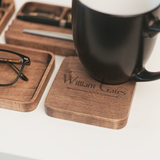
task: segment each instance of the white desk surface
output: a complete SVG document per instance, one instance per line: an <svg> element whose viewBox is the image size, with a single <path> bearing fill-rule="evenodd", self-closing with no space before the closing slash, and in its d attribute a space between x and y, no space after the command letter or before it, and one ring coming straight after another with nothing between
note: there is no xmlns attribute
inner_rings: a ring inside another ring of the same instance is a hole
<svg viewBox="0 0 160 160"><path fill-rule="evenodd" d="M88 125L54 118L47 116L44 110L44 104L47 94L60 66L62 61L66 57L56 56L56 65L55 69L39 104L35 110L31 112L25 113L3 109L0 109L0 160L65 160L63 159L70 160L160 160L160 81L137 83L129 117L126 127L120 130L115 130ZM160 70L160 38L158 38L154 51L146 66L147 70L156 71ZM36 0L34 1L61 5L71 7L71 0ZM20 9L20 7L28 0L15 0L16 12ZM15 17L15 13L12 18L1 35L0 38L0 43L5 43L4 36L4 32Z"/></svg>

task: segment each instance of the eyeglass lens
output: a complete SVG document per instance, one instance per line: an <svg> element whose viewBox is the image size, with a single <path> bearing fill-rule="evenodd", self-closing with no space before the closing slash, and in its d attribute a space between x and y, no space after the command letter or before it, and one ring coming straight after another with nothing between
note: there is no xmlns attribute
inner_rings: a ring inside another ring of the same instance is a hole
<svg viewBox="0 0 160 160"><path fill-rule="evenodd" d="M1 76L0 80L0 84L4 84L4 85L12 83L18 76L19 71L22 69L22 61L23 61L21 57L15 54L7 52L1 51L0 52L0 76Z"/></svg>

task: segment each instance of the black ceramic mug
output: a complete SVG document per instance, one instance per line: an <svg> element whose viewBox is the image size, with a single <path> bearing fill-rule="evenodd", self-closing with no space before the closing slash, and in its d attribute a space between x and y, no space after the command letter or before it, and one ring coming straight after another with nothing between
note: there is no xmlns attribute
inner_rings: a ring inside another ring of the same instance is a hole
<svg viewBox="0 0 160 160"><path fill-rule="evenodd" d="M133 79L136 81L148 81L155 80L160 78L160 72L150 72L145 69L145 65L149 58L151 54L155 44L158 33L160 29L160 6L159 8L160 3L159 0L150 0L150 2L145 0L134 0L132 5L131 1L121 0L114 2L114 1L106 3L110 0L104 0L94 1L98 4L92 4L95 2L92 0L72 0L72 24L74 44L80 60L85 68L92 77L98 81L103 83L110 84L120 84L126 82L131 79ZM120 2L124 1L128 3L127 5L121 5ZM117 8L119 7L120 9L115 9L115 4Z"/></svg>

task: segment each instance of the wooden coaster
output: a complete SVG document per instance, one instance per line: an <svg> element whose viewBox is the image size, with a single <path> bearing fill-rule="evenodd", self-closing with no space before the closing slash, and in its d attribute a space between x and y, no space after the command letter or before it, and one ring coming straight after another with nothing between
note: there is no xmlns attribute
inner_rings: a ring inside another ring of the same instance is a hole
<svg viewBox="0 0 160 160"><path fill-rule="evenodd" d="M55 58L53 54L53 53L45 51L38 50L15 46L9 45L0 44L0 49L4 49L16 52L25 55L29 57L31 61L31 62L30 66L26 65L25 66L22 73L30 80L28 81L24 81L19 78L13 85L7 86L0 86L0 108L3 108L12 110L25 112L34 110L37 106L39 102L45 88L53 71L54 67Z"/></svg>
<svg viewBox="0 0 160 160"><path fill-rule="evenodd" d="M15 7L14 0L5 0L3 3L3 7L0 7L0 34L1 34L6 25L12 16L15 10Z"/></svg>
<svg viewBox="0 0 160 160"><path fill-rule="evenodd" d="M65 28L61 27L48 25L35 23L22 20L16 18L9 27L7 31L5 33L5 37L6 43L11 44L23 46L27 47L32 48L50 51L57 55L68 56L76 56L76 53L73 41L70 41L59 39L34 35L23 33L23 29L35 29L49 31L72 34L72 29ZM60 6L52 5L42 3L30 2L26 2L22 7L17 14L17 16L27 14L36 10L43 12L49 12L53 13L61 19L66 19L67 14L71 12L71 8L64 7Z"/></svg>
<svg viewBox="0 0 160 160"><path fill-rule="evenodd" d="M96 81L90 77L81 64L78 57L67 57L63 62L57 75L46 98L45 105L45 111L49 116L88 124L104 127L115 129L119 129L124 127L126 125L129 114L132 98L134 93L135 83L134 81L130 81L124 84L118 85L108 85L102 84Z"/></svg>

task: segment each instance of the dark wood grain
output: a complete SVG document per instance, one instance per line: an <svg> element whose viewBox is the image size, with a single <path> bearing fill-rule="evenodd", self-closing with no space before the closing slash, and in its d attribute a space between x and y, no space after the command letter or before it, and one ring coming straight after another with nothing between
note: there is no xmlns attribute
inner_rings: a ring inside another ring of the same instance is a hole
<svg viewBox="0 0 160 160"><path fill-rule="evenodd" d="M49 31L65 33L72 34L72 30L70 29L65 28L61 27L47 25L24 21L17 19L15 19L9 27L7 31L5 33L5 37L6 43L11 44L28 47L38 49L49 51L50 51L57 55L68 56L77 56L73 42L65 40L41 36L28 34L27 33L23 33L23 29L37 29ZM71 8L46 4L33 2L29 2L24 4L17 14L18 15L23 15L32 11L36 9L51 12L53 12L62 19L66 17L67 12L71 10Z"/></svg>
<svg viewBox="0 0 160 160"><path fill-rule="evenodd" d="M8 22L12 16L15 10L15 5L14 0L5 0L3 5L3 9L1 6L0 11L0 34L1 34Z"/></svg>
<svg viewBox="0 0 160 160"><path fill-rule="evenodd" d="M30 58L31 62L30 66L25 65L24 69L23 70L23 74L26 75L29 79L29 81L24 81L19 78L17 82L12 85L8 86L0 86L0 108L2 108L25 112L34 110L37 106L45 88L53 71L54 67L55 58L53 53L47 51L43 51L35 49L32 49L21 47L10 45L6 45L0 44L0 49L5 49L17 52L27 56Z"/></svg>
<svg viewBox="0 0 160 160"><path fill-rule="evenodd" d="M78 57L67 57L63 62L57 75L55 79L47 96L45 103L45 111L49 116L78 122L110 128L114 129L118 129L122 128L126 125L129 114L132 98L134 93L135 83L134 81L130 81L124 84L118 85L108 85L102 84L96 81L90 77L81 64Z"/></svg>

